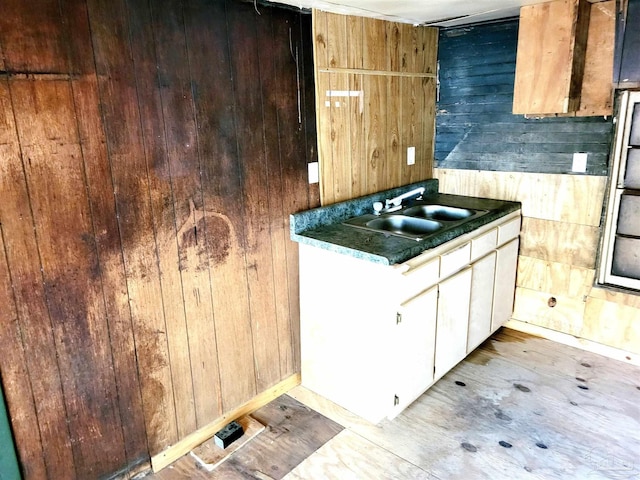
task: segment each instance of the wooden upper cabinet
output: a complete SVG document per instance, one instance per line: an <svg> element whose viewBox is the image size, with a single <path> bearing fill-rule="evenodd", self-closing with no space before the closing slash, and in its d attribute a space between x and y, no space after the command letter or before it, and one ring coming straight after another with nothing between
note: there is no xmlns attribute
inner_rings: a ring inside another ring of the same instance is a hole
<svg viewBox="0 0 640 480"><path fill-rule="evenodd" d="M580 103L580 87L582 83L590 12L590 4L585 0L558 0L550 2L521 7L520 16L513 107L513 114L528 114L566 113L578 110Z"/></svg>

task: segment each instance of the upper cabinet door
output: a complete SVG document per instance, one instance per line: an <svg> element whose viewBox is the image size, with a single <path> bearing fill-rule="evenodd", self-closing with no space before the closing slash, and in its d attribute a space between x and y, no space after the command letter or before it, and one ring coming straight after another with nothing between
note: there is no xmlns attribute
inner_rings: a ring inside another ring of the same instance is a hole
<svg viewBox="0 0 640 480"><path fill-rule="evenodd" d="M590 115L611 115L612 110L613 55L615 30L615 0L591 4L586 0L555 0L555 1L521 7L513 105L513 113L541 115L557 114Z"/></svg>

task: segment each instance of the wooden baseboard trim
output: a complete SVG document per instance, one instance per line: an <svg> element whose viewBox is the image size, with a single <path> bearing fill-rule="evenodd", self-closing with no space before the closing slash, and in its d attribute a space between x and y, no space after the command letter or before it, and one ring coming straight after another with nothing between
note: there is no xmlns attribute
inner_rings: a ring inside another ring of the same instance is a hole
<svg viewBox="0 0 640 480"><path fill-rule="evenodd" d="M568 334L514 319L510 319L504 326L511 329L543 338L593 353L634 365L640 366L640 355L581 338Z"/></svg>
<svg viewBox="0 0 640 480"><path fill-rule="evenodd" d="M151 458L152 471L157 472L169 465L202 443L210 438L223 427L232 421L253 412L301 383L301 375L298 373L289 377L267 390L259 394L244 404L226 413L226 414L205 426L188 435L176 443L160 453Z"/></svg>

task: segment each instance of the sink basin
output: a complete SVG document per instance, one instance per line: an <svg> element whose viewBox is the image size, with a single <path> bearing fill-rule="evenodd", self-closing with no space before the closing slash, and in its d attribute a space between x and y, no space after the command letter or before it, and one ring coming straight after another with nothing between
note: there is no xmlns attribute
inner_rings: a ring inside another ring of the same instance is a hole
<svg viewBox="0 0 640 480"><path fill-rule="evenodd" d="M476 211L462 208L440 205L418 205L416 206L410 207L403 211L403 215L441 221L457 221L465 219L475 215Z"/></svg>
<svg viewBox="0 0 640 480"><path fill-rule="evenodd" d="M488 212L489 211L463 208L437 204L424 203L420 200L412 203L408 206L392 212L384 213L379 215L367 214L351 218L342 223L346 225L388 235L392 235L414 240L420 241L430 236L456 227Z"/></svg>
<svg viewBox="0 0 640 480"><path fill-rule="evenodd" d="M372 229L388 231L388 232L410 236L421 236L433 233L442 228L442 224L436 221L408 216L402 215L386 215L367 222L365 226Z"/></svg>

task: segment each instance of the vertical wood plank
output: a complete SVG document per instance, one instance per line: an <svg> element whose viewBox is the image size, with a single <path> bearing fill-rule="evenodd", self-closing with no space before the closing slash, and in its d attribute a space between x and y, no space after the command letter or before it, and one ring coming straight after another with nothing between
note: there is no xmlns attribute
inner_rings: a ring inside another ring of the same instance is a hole
<svg viewBox="0 0 640 480"><path fill-rule="evenodd" d="M82 477L102 475L125 464L125 456L107 324L90 208L88 201L71 89L69 82L17 80L11 83L17 126L23 154L28 160L25 170L43 270L47 303L52 323L73 443L72 447L78 475ZM94 456L98 449L104 454L99 457ZM102 438L110 438L110 442L103 442Z"/></svg>
<svg viewBox="0 0 640 480"><path fill-rule="evenodd" d="M331 94L328 99L330 103L331 133L331 151L333 179L333 200L337 202L352 198L351 181L350 176L352 171L351 166L352 159L350 153L350 124L349 120L350 106L351 101L359 101L359 97L351 97L349 90L349 79L347 75L331 73L329 78Z"/></svg>
<svg viewBox="0 0 640 480"><path fill-rule="evenodd" d="M219 393L220 387L208 256L207 252L212 234L208 227L201 184L201 168L197 145L197 128L195 122L190 76L190 61L184 30L183 8L181 3L160 1L150 5L158 75L154 79L160 87L158 91L163 121L162 137L166 143L166 171L154 170L154 177L158 177L158 187L165 191L162 196L170 198L175 217L174 224L160 231L159 256L172 259L177 244L178 255L177 262L169 261L163 271L163 276L175 277L182 290L171 292L163 288L164 299L173 298L181 308L171 329L176 333L170 335L172 374L186 378L180 383L174 376L176 408L180 438L215 419L222 411ZM152 116L144 121L152 128L157 127L157 121ZM156 142L150 137L147 142L153 146ZM180 411L192 416L184 419Z"/></svg>
<svg viewBox="0 0 640 480"><path fill-rule="evenodd" d="M96 253L100 267L106 318L108 323L109 339L113 362L126 457L126 466L133 467L149 459L140 383L138 376L134 335L126 283L123 258L113 194L114 190L106 146L106 141L100 118L98 87L95 72L86 3L82 0L65 0L61 3L66 29L66 35L70 45L70 71L88 73L71 81L80 144L95 237Z"/></svg>
<svg viewBox="0 0 640 480"><path fill-rule="evenodd" d="M579 116L613 115L613 80L612 76L614 59L615 19L616 8L614 0L590 4L591 11L589 20L588 35L586 47L584 71L580 100L580 109L575 113Z"/></svg>
<svg viewBox="0 0 640 480"><path fill-rule="evenodd" d="M128 40L128 12L123 2L105 2L101 0L90 0L88 3L103 119L114 187L119 229L124 257L127 284L141 379L143 403L150 454L157 453L177 440L177 424L173 394L173 387L157 252L156 231L151 203L149 183L138 104L138 94L133 70L132 53Z"/></svg>
<svg viewBox="0 0 640 480"><path fill-rule="evenodd" d="M303 72L300 76L301 82L299 90L299 94L302 99L302 105L306 150L307 163L318 162L317 124L316 117L313 53L312 28L311 26L312 20L310 15L300 15L299 29L300 57L299 68L301 67ZM319 183L308 184L309 206L313 208L320 205L320 198ZM264 92L262 97L265 98Z"/></svg>
<svg viewBox="0 0 640 480"><path fill-rule="evenodd" d="M371 193L382 190L386 184L386 180L384 176L386 172L385 167L387 161L386 142L387 135L386 124L387 90L385 77L374 75L367 75L363 77L365 110L364 121L364 135L366 158L368 164L367 189L366 193Z"/></svg>
<svg viewBox="0 0 640 480"><path fill-rule="evenodd" d="M298 106L295 94L300 87L297 82L298 74L295 63L290 55L281 49L276 57L277 84L281 86L276 95L278 110L278 120L283 184L284 188L284 205L287 230L289 227L288 214L301 211L309 208L308 196L304 194L308 189L308 184L303 172L306 166L303 136L304 134L298 114ZM286 253L292 335L294 363L298 372L300 367L300 354L299 350L300 340L299 322L300 314L298 270L298 244L288 239ZM279 17L273 22L274 45L286 44L290 28L294 31L299 30L300 14Z"/></svg>
<svg viewBox="0 0 640 480"><path fill-rule="evenodd" d="M331 89L331 74L326 72L317 72L315 77L316 93L317 122L320 176L320 191L323 205L335 203L334 173L333 164L332 131L332 124L331 115L332 111L331 100L329 93Z"/></svg>
<svg viewBox="0 0 640 480"><path fill-rule="evenodd" d="M363 53L363 68L370 70L379 70L390 71L390 60L386 46L387 42L387 38L386 21L368 18L363 18L363 41L362 45Z"/></svg>
<svg viewBox="0 0 640 480"><path fill-rule="evenodd" d="M401 166L406 164L407 152L401 148L401 125L403 102L398 100L401 99L402 77L386 77L387 90L386 123L386 145L385 149L386 153L383 178L386 183L391 187L400 186L404 184L400 176Z"/></svg>
<svg viewBox="0 0 640 480"><path fill-rule="evenodd" d="M219 358L224 359L220 364L220 379L223 411L249 400L256 392L256 387L246 269L244 250L246 244L243 212L245 195L241 181L241 166L238 160L238 148L235 133L235 92L232 80L225 4L195 0L188 3L185 26L189 56L208 51L207 61L191 61L191 80L197 122L199 126L198 143L202 167L203 208L208 230L213 234L208 251L212 272L213 305ZM219 45L221 48L211 49L210 45ZM210 25L220 25L216 29ZM214 75L210 66L214 66Z"/></svg>
<svg viewBox="0 0 640 480"><path fill-rule="evenodd" d="M264 146L264 123L261 85L255 81L260 78L259 57L260 46L256 29L257 14L250 4L228 9L229 41L231 53L231 73L233 78L236 103L236 135L238 139L239 162L244 165L241 178L245 197L244 207L246 240L245 249L251 323L257 390L261 391L276 383L281 378L277 316L274 289L274 272L271 255L272 245L269 225L268 184L272 181L266 162ZM300 59L299 47L295 39L298 33L292 28L291 32L290 53Z"/></svg>
<svg viewBox="0 0 640 480"><path fill-rule="evenodd" d="M365 152L364 132L364 119L365 107L364 84L363 75L353 74L349 76L349 89L353 92L358 92L357 97L351 97L349 106L350 110L349 126L350 132L351 186L352 196L356 197L364 195L367 191L368 171L367 166L368 164Z"/></svg>
<svg viewBox="0 0 640 480"><path fill-rule="evenodd" d="M286 252L289 233L284 220L288 214L284 208L284 190L281 169L279 142L275 141L278 137L278 108L275 96L277 90L276 63L275 58L278 54L274 50L282 51L285 47L273 41L273 26L274 16L267 10L268 16L263 15L256 19L257 35L264 42L270 42L274 47L269 54L258 55L260 76L260 83L263 102L264 153L268 178L266 195L267 209L271 239L271 250L273 258L286 259ZM292 336L291 322L289 306L289 296L287 266L286 261L278 261L273 263L275 315L279 348L279 365L282 376L294 370L293 350L290 340Z"/></svg>
<svg viewBox="0 0 640 480"><path fill-rule="evenodd" d="M347 62L347 68L359 69L363 68L363 52L364 30L364 18L357 16L346 16L346 32L348 41Z"/></svg>
<svg viewBox="0 0 640 480"><path fill-rule="evenodd" d="M59 475L64 476L74 469L68 429L63 415L64 407L55 350L48 313L43 295L39 259L33 231L33 224L23 171L19 144L16 133L9 87L5 78L0 83L0 184L3 199L0 203L0 258L0 294L3 307L0 313L0 344L2 351L2 378L18 454L25 476L36 478ZM31 382L29 374L32 370L42 376L41 382Z"/></svg>
<svg viewBox="0 0 640 480"><path fill-rule="evenodd" d="M345 15L326 13L327 25L327 59L329 68L346 68L349 62L348 57L350 56L349 39L347 35L347 18Z"/></svg>
<svg viewBox="0 0 640 480"><path fill-rule="evenodd" d="M435 138L436 133L435 126L436 106L435 108L436 86L436 81L432 78L421 78L421 88L420 92L422 102L421 105L422 138L420 143L421 147L417 153L416 164L419 168L413 171L420 177L416 178L412 177L412 181L416 180L421 180L433 177L433 165Z"/></svg>
<svg viewBox="0 0 640 480"><path fill-rule="evenodd" d="M18 0L4 0L2 4L2 13L0 17L0 42L3 46L4 54L5 68L11 72L26 73L67 73L68 63L67 48L61 26L60 6L58 0L46 0L38 2L37 8L31 3Z"/></svg>
<svg viewBox="0 0 640 480"><path fill-rule="evenodd" d="M313 9L312 12L313 45L314 61L314 66L316 69L326 68L329 66L328 53L328 20L327 18L330 14L321 10Z"/></svg>

